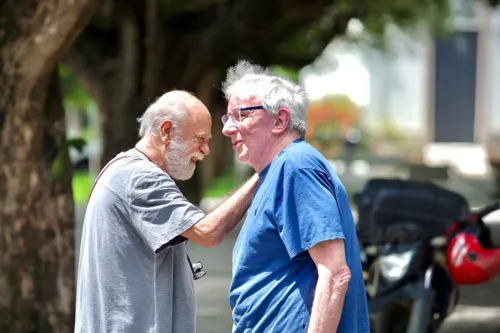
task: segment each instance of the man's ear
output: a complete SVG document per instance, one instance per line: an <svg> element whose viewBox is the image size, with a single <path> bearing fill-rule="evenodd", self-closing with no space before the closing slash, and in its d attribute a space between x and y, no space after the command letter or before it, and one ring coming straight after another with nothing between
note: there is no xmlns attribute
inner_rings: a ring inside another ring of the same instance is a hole
<svg viewBox="0 0 500 333"><path fill-rule="evenodd" d="M171 137L172 121L170 120L166 120L162 122L159 129L159 134L161 141L165 144L166 144L170 141Z"/></svg>
<svg viewBox="0 0 500 333"><path fill-rule="evenodd" d="M280 134L287 130L288 126L290 122L291 118L290 112L286 109L281 107L278 111L277 117L276 117L274 126L272 130L273 135L274 134Z"/></svg>

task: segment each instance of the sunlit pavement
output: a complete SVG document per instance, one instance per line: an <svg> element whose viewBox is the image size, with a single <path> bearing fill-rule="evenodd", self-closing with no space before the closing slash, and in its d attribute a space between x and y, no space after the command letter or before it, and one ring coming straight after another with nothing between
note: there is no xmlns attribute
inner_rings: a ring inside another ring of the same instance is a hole
<svg viewBox="0 0 500 333"><path fill-rule="evenodd" d="M230 309L228 302L228 293L231 276L231 253L236 238L237 230L218 246L219 247L207 249L192 243L189 244L190 256L193 261L201 261L207 273L204 277L194 282L195 286L197 298L197 333L218 333L231 332L232 320Z"/></svg>
<svg viewBox="0 0 500 333"><path fill-rule="evenodd" d="M460 305L455 312L445 323L439 333L450 333L454 332L461 333L496 333L500 332L500 304L496 307L470 306Z"/></svg>

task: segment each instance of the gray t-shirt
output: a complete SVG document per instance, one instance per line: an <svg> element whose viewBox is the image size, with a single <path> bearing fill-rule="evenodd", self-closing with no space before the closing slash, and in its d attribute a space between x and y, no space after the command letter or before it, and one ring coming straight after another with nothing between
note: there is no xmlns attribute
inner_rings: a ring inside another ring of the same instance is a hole
<svg viewBox="0 0 500 333"><path fill-rule="evenodd" d="M75 332L109 333L116 332L195 333L195 299L192 272L188 262L186 243L180 235L204 217L204 213L185 199L172 179L143 155L133 149L117 156L126 156L110 164L97 182L87 206L83 228L78 273L76 304Z"/></svg>

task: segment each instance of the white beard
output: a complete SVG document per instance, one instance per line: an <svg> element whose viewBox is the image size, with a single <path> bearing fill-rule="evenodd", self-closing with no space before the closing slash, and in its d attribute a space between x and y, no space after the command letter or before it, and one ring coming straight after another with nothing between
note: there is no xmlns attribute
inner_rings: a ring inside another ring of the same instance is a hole
<svg viewBox="0 0 500 333"><path fill-rule="evenodd" d="M181 180L185 180L189 179L193 176L196 166L191 163L191 158L194 157L198 159L198 160L202 160L204 156L200 153L196 153L186 157L186 152L190 146L177 137L170 141L168 146L169 150L165 154L166 165L167 173L174 179Z"/></svg>

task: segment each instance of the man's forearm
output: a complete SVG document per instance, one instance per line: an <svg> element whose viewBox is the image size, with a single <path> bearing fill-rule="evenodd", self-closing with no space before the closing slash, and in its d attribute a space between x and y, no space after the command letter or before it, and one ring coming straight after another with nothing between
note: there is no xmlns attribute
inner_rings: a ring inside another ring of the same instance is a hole
<svg viewBox="0 0 500 333"><path fill-rule="evenodd" d="M309 326L308 333L317 333L336 332L341 317L344 300L350 278L349 269L334 276L326 274L322 275L319 275L316 287Z"/></svg>
<svg viewBox="0 0 500 333"><path fill-rule="evenodd" d="M247 182L240 187L237 191L218 207L214 211L210 213L200 222L205 230L207 234L211 234L216 241L217 244L234 229L236 225L240 222L250 205L254 191L258 183L258 175L254 174Z"/></svg>

